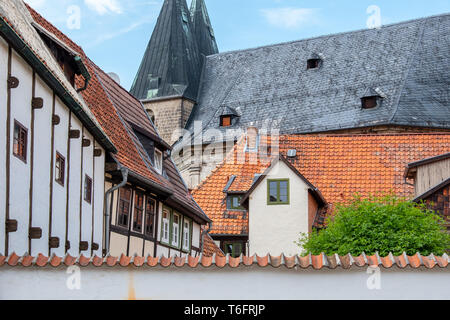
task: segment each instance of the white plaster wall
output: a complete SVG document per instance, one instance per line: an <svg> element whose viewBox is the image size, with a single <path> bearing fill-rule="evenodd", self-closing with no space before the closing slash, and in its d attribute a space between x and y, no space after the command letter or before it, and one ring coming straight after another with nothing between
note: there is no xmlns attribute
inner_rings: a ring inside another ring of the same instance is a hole
<svg viewBox="0 0 450 320"><path fill-rule="evenodd" d="M389 269L381 269L379 275L380 290L370 290L367 284L375 274L367 274L367 268L336 269L332 270L294 269L279 268L241 267L237 270L226 267L222 269L216 267L192 269L188 267L179 268L119 267L88 267L80 269L80 290L70 290L66 284L73 274L68 274L66 267L28 268L3 266L0 273L0 299L83 299L87 300L104 299L124 300L129 298L160 300L168 299L175 300L302 300L323 300L334 299L377 300L388 299L411 300L419 299L430 300L435 299L446 300L450 299L450 290L446 284L450 283L450 268L428 270L423 268L418 269L393 267ZM205 290L205 288L220 288L220 290Z"/></svg>
<svg viewBox="0 0 450 320"><path fill-rule="evenodd" d="M80 130L80 138L76 139L70 139L70 164L69 181L70 185L69 194L69 213L68 236L68 241L70 241L70 248L68 253L73 256L77 256L79 253L80 231L80 194L82 186L81 173L81 148L82 138L81 140L82 125L81 121L72 114L71 123L71 130Z"/></svg>
<svg viewBox="0 0 450 320"><path fill-rule="evenodd" d="M18 54L13 51L12 56L12 67L11 74L20 80L19 87L11 90L11 146L10 150L11 154L10 196L10 219L17 220L18 224L17 232L9 233L9 253L15 252L19 255L25 254L28 250L29 209L30 166L29 168L30 160L31 107L32 93L32 69ZM13 155L14 120L16 120L28 129L27 162L25 163Z"/></svg>
<svg viewBox="0 0 450 320"><path fill-rule="evenodd" d="M273 255L278 255L282 253L289 255L295 255L299 253L299 248L293 241L297 241L301 232L308 232L308 187L303 180L299 177L283 162L279 161L274 166L267 176L252 193L249 200L249 247L250 255L257 254L261 256L265 255L270 252ZM284 179L289 178L290 198L290 205L267 205L267 179Z"/></svg>
<svg viewBox="0 0 450 320"><path fill-rule="evenodd" d="M55 115L59 116L60 120L59 124L54 126L54 134L53 169L53 180L52 182L53 186L52 203L53 201L52 210L52 220L51 237L59 237L60 244L58 248L51 249L51 254L57 254L59 257L65 254L66 221L67 177L67 144L69 125L69 113L67 108L57 96L55 102ZM66 160L65 169L65 179L64 186L60 185L55 179L56 172L55 174L56 155L58 151Z"/></svg>
<svg viewBox="0 0 450 320"><path fill-rule="evenodd" d="M192 235L192 246L194 246L198 248L200 248L200 246L201 230L200 225L195 222L193 222Z"/></svg>
<svg viewBox="0 0 450 320"><path fill-rule="evenodd" d="M0 226L5 226L6 213L5 209L6 187L5 189L6 179L6 130L7 98L7 75L8 69L7 65L8 59L8 45L0 35L0 116L0 167ZM0 249L0 253L5 253L5 227L0 227Z"/></svg>
<svg viewBox="0 0 450 320"><path fill-rule="evenodd" d="M92 253L100 256L102 254L103 232L104 203L105 185L104 181L105 177L105 152L101 146L97 142L94 147L102 150L102 154L101 157L96 157L94 161L95 166L94 187L93 200L94 198L94 228L93 241L99 245L99 249Z"/></svg>
<svg viewBox="0 0 450 320"><path fill-rule="evenodd" d="M169 249L166 247L160 246L162 245L157 245L157 256L161 256L168 257L169 255Z"/></svg>
<svg viewBox="0 0 450 320"><path fill-rule="evenodd" d="M135 255L142 256L143 248L143 239L131 236L130 237L129 253L128 256L133 256ZM126 254L126 250L122 253Z"/></svg>
<svg viewBox="0 0 450 320"><path fill-rule="evenodd" d="M154 242L149 241L145 241L144 250L144 257L151 256L155 255L154 254Z"/></svg>
<svg viewBox="0 0 450 320"><path fill-rule="evenodd" d="M119 257L123 254L126 254L127 248L127 237L113 232L111 232L110 243L110 255L117 257Z"/></svg>
<svg viewBox="0 0 450 320"><path fill-rule="evenodd" d="M44 105L42 109L36 109L34 112L35 116L34 125L34 142L35 144L33 178L33 190L38 191L33 195L33 201L32 226L42 228L42 235L41 239L32 239L31 250L32 255L36 255L40 253L47 255L48 251L49 227L49 203L50 191L49 187L50 177L51 147L52 116L53 98L53 92L36 74L35 96L43 99Z"/></svg>
<svg viewBox="0 0 450 320"><path fill-rule="evenodd" d="M92 232L92 205L84 200L84 194L85 174L87 174L90 178L94 180L93 173L93 139L91 134L85 129L84 132L84 138L88 139L92 142L89 147L83 147L83 164L82 187L81 191L82 193L82 212L81 227L82 225L81 234L81 241L85 241L89 243L88 251L87 249L84 253L90 255L91 248ZM93 189L92 197L96 196L95 195L95 190Z"/></svg>

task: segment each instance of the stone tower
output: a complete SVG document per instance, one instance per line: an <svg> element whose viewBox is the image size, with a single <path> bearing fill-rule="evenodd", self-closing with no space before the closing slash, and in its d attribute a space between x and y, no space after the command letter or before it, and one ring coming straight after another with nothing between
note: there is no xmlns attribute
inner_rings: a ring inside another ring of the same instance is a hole
<svg viewBox="0 0 450 320"><path fill-rule="evenodd" d="M141 100L145 108L154 122L162 138L171 144L178 140L179 129L184 127L196 102L203 61L203 57L218 52L213 30L209 19L204 0L193 0L191 11L188 10L186 0L165 0L149 43L130 91L134 96Z"/></svg>

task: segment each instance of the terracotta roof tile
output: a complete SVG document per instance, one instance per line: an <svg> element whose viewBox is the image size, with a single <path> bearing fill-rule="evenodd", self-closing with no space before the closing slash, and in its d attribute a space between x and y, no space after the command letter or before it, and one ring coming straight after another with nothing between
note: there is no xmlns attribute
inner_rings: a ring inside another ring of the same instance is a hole
<svg viewBox="0 0 450 320"><path fill-rule="evenodd" d="M203 255L208 256L218 255L219 256L224 256L224 254L222 250L216 245L214 241L210 236L210 235L206 233L203 239L204 243L203 244Z"/></svg>
<svg viewBox="0 0 450 320"><path fill-rule="evenodd" d="M324 212L316 217L315 225L321 227L324 223L325 215L331 213L337 203L348 203L356 193L367 196L381 192L393 192L399 196L412 198L414 190L412 186L405 183L403 176L405 168L408 163L443 154L450 150L450 133L433 133L429 134L330 135L281 135L279 149L282 155L286 155L289 149L297 149L297 157L288 161L315 186L319 189L329 204L328 212ZM242 152L245 139L241 139L231 152L227 155L225 160L192 193L196 201L213 221L211 234L223 234L236 235L248 233L248 215L234 216L232 212L227 212L223 190L232 175L237 177L230 187L229 191L246 191L250 188L254 175L263 173L270 163L270 158L265 157L253 163L249 163L249 155ZM261 147L271 143L270 137L261 138ZM240 153L245 155L244 161L238 161Z"/></svg>
<svg viewBox="0 0 450 320"><path fill-rule="evenodd" d="M209 220L193 199L171 159L165 159L164 164L168 178L159 174L149 165L150 161L147 154L138 138L131 127L131 123L146 131L157 141L163 142L147 115L141 103L111 78L93 62L87 57L82 48L65 35L33 9L27 6L34 20L40 25L52 33L69 47L80 55L92 77L86 89L80 93L89 108L117 149L117 154L113 155L118 162L140 176L153 182L162 187L169 188L173 193L173 199L191 212L203 219ZM84 84L77 80L80 87Z"/></svg>
<svg viewBox="0 0 450 320"><path fill-rule="evenodd" d="M190 256L184 257L128 257L123 254L120 258L109 256L104 258L96 256L92 257L79 256L78 258L68 255L64 257L53 256L50 260L41 254L37 257L25 256L18 256L14 253L9 256L0 256L0 261L4 261L3 267L35 266L42 267L50 266L54 267L76 265L83 267L93 266L98 267L124 267L133 266L138 268L162 266L166 268L173 267L179 268L184 267L197 268L201 265L206 268L213 267L223 268L227 266L233 268L253 266L278 268L282 267L291 268L300 267L304 269L311 268L316 270L341 268L347 269L353 266L362 267L368 266L390 268L396 266L403 269L407 267L414 268L424 267L428 269L438 268L448 268L450 259L448 255L438 256L431 255L427 257L417 254L413 256L402 255L398 256L389 255L383 258L377 254L368 258L365 254L355 257L350 255L342 256L334 255L329 257L324 254L319 255L297 256L274 256L268 255L261 257L256 255L251 257L245 256L234 258L229 255L219 255L207 256L203 255L195 257Z"/></svg>

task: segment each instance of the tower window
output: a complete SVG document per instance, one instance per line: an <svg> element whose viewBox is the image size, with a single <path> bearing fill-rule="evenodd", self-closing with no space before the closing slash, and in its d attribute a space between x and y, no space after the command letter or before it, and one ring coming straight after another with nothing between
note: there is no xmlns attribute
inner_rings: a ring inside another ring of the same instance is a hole
<svg viewBox="0 0 450 320"><path fill-rule="evenodd" d="M226 116L221 116L220 119L220 126L223 127L228 127L232 125L232 119L231 115L224 115Z"/></svg>
<svg viewBox="0 0 450 320"><path fill-rule="evenodd" d="M378 101L378 97L374 96L369 96L371 97L365 97L361 98L362 106L363 109L371 109L377 107Z"/></svg>
<svg viewBox="0 0 450 320"><path fill-rule="evenodd" d="M321 63L321 59L309 59L307 62L307 67L308 71L310 69L314 69L319 68Z"/></svg>

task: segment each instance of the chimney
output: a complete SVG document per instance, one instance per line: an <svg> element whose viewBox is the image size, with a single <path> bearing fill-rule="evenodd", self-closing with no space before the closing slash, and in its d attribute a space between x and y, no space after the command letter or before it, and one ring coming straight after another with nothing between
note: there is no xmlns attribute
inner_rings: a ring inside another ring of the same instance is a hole
<svg viewBox="0 0 450 320"><path fill-rule="evenodd" d="M247 144L246 148L248 152L258 152L259 136L258 128L252 125L250 125L247 129Z"/></svg>

